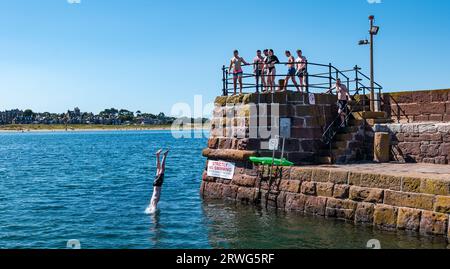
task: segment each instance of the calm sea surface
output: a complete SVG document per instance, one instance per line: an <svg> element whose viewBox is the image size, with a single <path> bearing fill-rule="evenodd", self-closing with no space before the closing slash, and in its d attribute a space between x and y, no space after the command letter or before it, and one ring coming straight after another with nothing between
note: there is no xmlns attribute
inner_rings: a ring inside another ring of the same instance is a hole
<svg viewBox="0 0 450 269"><path fill-rule="evenodd" d="M198 248L365 248L367 241L374 238L380 240L383 248L447 248L447 243L442 239L426 238L397 232L389 233L377 231L369 227L355 226L344 222L299 215L264 211L249 207L220 202L203 202L199 195L202 171L206 161L200 154L206 143L206 139L175 139L170 132L146 131L140 132L45 133L0 134L0 248L66 248L67 240L74 239L80 240L82 248L97 249ZM154 216L143 214L150 200L155 167L154 152L161 147L171 149L159 212Z"/></svg>

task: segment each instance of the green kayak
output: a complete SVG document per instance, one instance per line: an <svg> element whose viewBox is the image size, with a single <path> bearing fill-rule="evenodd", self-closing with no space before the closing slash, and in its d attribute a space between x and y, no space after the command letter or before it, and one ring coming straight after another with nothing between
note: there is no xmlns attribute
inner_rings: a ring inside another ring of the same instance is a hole
<svg viewBox="0 0 450 269"><path fill-rule="evenodd" d="M294 166L294 163L291 162L285 159L274 159L274 160L270 157L250 157L250 161L255 164L266 165L271 165L273 164L275 166Z"/></svg>

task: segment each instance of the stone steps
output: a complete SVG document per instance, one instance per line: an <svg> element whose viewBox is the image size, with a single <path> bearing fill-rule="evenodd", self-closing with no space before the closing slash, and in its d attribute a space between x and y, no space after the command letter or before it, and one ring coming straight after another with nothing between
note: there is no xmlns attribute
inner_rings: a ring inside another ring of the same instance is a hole
<svg viewBox="0 0 450 269"><path fill-rule="evenodd" d="M353 112L352 115L355 119L359 120L376 119L386 119L387 117L386 112L377 112L367 111L365 112L362 111L358 112Z"/></svg>

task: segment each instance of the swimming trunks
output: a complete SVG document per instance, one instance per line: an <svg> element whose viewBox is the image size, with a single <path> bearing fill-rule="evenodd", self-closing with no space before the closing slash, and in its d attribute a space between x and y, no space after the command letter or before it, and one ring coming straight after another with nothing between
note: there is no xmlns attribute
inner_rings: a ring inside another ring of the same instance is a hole
<svg viewBox="0 0 450 269"><path fill-rule="evenodd" d="M306 74L306 68L304 68L302 69L297 71L297 76L301 78L303 78Z"/></svg>
<svg viewBox="0 0 450 269"><path fill-rule="evenodd" d="M233 72L233 76L236 77L242 77L243 75L243 71L241 70L242 71Z"/></svg>
<svg viewBox="0 0 450 269"><path fill-rule="evenodd" d="M338 103L337 104L340 112L342 112L346 113L348 108L348 101L346 100L338 100Z"/></svg>
<svg viewBox="0 0 450 269"><path fill-rule="evenodd" d="M286 75L291 76L295 76L296 72L296 69L293 67L292 67L288 69L288 74Z"/></svg>
<svg viewBox="0 0 450 269"><path fill-rule="evenodd" d="M164 180L164 174L159 174L161 175L157 175L155 178L153 185L155 187L162 187Z"/></svg>

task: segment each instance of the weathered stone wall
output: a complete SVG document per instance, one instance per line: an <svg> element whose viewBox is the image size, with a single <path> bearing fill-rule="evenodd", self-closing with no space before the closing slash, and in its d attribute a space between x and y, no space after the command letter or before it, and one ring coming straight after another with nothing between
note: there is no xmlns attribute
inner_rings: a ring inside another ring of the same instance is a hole
<svg viewBox="0 0 450 269"><path fill-rule="evenodd" d="M405 123L404 122L410 123L417 122L450 122L450 89L444 90L416 91L405 92L387 93L383 95L384 104L382 109L387 112L395 122Z"/></svg>
<svg viewBox="0 0 450 269"><path fill-rule="evenodd" d="M429 235L450 236L449 224L450 204L450 180L384 175L361 171L361 173L351 172L345 170L319 167L304 167L282 168L277 175L272 185L269 184L267 168L250 165L244 162L238 163L233 180L227 180L208 177L206 171L203 175L203 180L201 191L204 198L213 199L225 199L253 205L265 206L267 201L268 206L273 207L286 211L296 211L323 217L340 219L356 223L373 225L382 229L398 229L418 232Z"/></svg>
<svg viewBox="0 0 450 269"><path fill-rule="evenodd" d="M391 133L392 156L392 160L403 162L411 162L439 164L450 164L450 123L408 123L406 124L388 124L375 126L375 131L387 132Z"/></svg>
<svg viewBox="0 0 450 269"><path fill-rule="evenodd" d="M291 122L290 135L285 142L285 158L297 164L316 164L320 151L323 147L322 136L326 128L337 116L336 99L335 95L314 94L315 104L310 104L308 95L294 92L282 92L273 94L253 94L225 97L217 97L215 101L215 108L211 122L211 134L208 144L208 148L203 152L206 157L213 159L224 157L224 153L235 156L234 160L246 160L237 157L241 156L256 155L264 157L273 155L268 149L268 140L275 137L267 137L262 134L261 130L275 131L276 135L281 134L275 130L281 128L279 118L289 118ZM278 151L275 156L280 157L282 151Z"/></svg>

